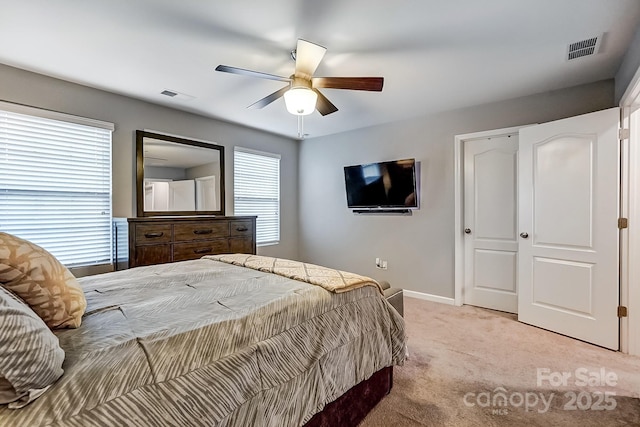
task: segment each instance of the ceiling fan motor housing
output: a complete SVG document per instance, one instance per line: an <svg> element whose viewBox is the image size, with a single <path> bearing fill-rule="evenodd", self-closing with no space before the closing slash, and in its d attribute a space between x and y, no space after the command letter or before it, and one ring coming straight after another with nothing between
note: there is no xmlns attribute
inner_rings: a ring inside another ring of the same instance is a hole
<svg viewBox="0 0 640 427"><path fill-rule="evenodd" d="M290 87L291 89L298 88L304 88L311 89L312 87L311 81L312 80L301 77L297 77L294 75L291 76L291 82Z"/></svg>

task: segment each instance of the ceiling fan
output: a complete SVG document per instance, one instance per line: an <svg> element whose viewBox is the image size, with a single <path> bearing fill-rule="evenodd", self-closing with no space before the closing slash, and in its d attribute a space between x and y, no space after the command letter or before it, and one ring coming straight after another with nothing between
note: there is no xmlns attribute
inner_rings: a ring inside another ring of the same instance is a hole
<svg viewBox="0 0 640 427"><path fill-rule="evenodd" d="M325 97L318 89L322 88L373 91L382 91L384 81L384 77L312 77L325 54L327 48L302 39L298 39L296 50L292 52L292 57L295 61L295 72L290 77L286 77L223 65L218 65L215 70L223 72L279 81L290 83L288 85L248 106L247 108L262 108L284 96L287 109L290 113L298 116L311 114L316 109L323 116L336 112L338 108Z"/></svg>

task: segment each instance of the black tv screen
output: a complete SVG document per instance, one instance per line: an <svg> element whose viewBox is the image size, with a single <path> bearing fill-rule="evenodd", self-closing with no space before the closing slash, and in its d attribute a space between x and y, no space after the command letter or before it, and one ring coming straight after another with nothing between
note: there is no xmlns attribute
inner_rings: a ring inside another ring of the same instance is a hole
<svg viewBox="0 0 640 427"><path fill-rule="evenodd" d="M347 204L349 208L417 208L419 203L416 188L416 174L415 159L405 159L392 161L349 166L344 167Z"/></svg>

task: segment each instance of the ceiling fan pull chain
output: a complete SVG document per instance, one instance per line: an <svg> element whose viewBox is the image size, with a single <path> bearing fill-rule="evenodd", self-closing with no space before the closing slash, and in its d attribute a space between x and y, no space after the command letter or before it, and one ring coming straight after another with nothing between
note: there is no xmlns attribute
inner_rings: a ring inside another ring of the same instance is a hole
<svg viewBox="0 0 640 427"><path fill-rule="evenodd" d="M298 138L302 139L304 138L303 121L303 115L298 115Z"/></svg>

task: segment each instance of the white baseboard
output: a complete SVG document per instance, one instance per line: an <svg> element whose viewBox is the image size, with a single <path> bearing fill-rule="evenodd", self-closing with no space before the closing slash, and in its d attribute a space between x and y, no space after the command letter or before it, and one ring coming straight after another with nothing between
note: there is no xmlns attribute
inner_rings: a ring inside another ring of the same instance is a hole
<svg viewBox="0 0 640 427"><path fill-rule="evenodd" d="M407 290L405 288L403 291L403 295L408 297L420 299L450 305L454 305L454 298L444 297L436 295L419 292Z"/></svg>

